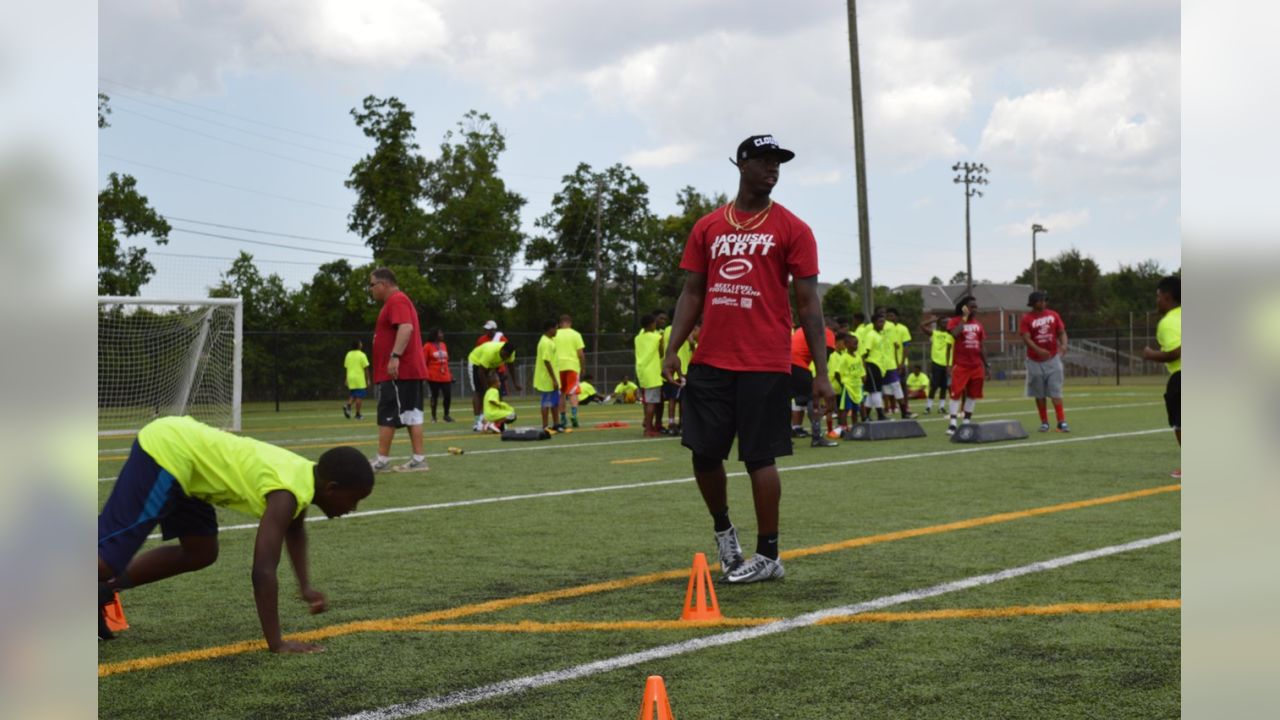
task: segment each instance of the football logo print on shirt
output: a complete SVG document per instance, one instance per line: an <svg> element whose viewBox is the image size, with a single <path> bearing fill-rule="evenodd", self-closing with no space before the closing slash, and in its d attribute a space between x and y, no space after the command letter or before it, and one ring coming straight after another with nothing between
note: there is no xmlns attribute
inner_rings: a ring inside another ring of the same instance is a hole
<svg viewBox="0 0 1280 720"><path fill-rule="evenodd" d="M723 264L719 269L719 274L724 278L728 280L736 280L750 273L753 269L753 264L748 260L744 258L736 258Z"/></svg>

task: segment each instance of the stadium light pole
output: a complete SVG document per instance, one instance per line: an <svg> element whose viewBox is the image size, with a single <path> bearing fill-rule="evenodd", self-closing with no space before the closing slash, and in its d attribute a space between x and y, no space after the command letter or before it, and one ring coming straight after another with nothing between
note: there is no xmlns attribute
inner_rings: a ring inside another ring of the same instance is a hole
<svg viewBox="0 0 1280 720"><path fill-rule="evenodd" d="M1037 233L1047 233L1049 229L1037 223L1032 225L1032 255L1033 287L1033 291L1038 290L1038 271L1037 262L1036 239Z"/></svg>
<svg viewBox="0 0 1280 720"><path fill-rule="evenodd" d="M985 176L990 171L983 163L976 163L964 162L953 165L952 170L959 173L952 181L957 184L965 184L965 231L966 253L966 294L971 295L973 291L973 275L971 259L970 200L974 196L982 197L984 193L972 186L989 184Z"/></svg>
<svg viewBox="0 0 1280 720"><path fill-rule="evenodd" d="M856 0L847 0L847 7L851 68L851 89L852 95L857 209L859 237L863 311L869 318L874 308L874 292L872 277L865 151L860 73L856 11Z"/></svg>

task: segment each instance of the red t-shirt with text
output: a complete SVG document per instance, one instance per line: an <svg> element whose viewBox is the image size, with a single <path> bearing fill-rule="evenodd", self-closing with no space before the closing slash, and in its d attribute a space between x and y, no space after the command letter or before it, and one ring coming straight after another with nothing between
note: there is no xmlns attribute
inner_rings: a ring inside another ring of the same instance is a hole
<svg viewBox="0 0 1280 720"><path fill-rule="evenodd" d="M803 328L797 328L792 332L790 352L792 365L808 370L813 360L805 333ZM835 350L835 333L829 328L825 328L825 344L828 349Z"/></svg>
<svg viewBox="0 0 1280 720"><path fill-rule="evenodd" d="M393 379L387 375L387 366L394 346L398 325L408 324L412 326L412 333L400 359L397 380L423 380L427 378L418 314L412 302L406 294L397 289L385 302L376 320L372 353L373 380L376 384Z"/></svg>
<svg viewBox="0 0 1280 720"><path fill-rule="evenodd" d="M1032 341L1036 344L1050 352L1050 358L1043 358L1027 347L1027 358L1037 361L1042 361L1050 359L1058 353L1058 335L1066 329L1061 317L1055 311L1047 309L1041 312L1033 312L1025 314L1020 321L1019 334L1029 334Z"/></svg>
<svg viewBox="0 0 1280 720"><path fill-rule="evenodd" d="M791 331L791 312L788 289L790 277L810 277L818 275L817 245L810 227L781 205L774 202L761 226L749 231L736 230L725 218L723 206L697 221L688 239L680 267L687 271L706 274L701 337L690 363L708 365L726 370L789 373L791 361L788 342Z"/></svg>
<svg viewBox="0 0 1280 720"><path fill-rule="evenodd" d="M982 347L986 338L984 328L977 320L972 318L967 322L960 315L949 319L947 326L948 333L958 326L964 324L960 335L956 340L953 351L953 366L970 368L982 367Z"/></svg>

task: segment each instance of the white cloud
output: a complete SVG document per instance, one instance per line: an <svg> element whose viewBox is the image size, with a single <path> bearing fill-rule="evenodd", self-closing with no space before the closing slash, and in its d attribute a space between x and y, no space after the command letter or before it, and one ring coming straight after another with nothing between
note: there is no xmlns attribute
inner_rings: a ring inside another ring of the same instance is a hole
<svg viewBox="0 0 1280 720"><path fill-rule="evenodd" d="M799 173L794 178L794 182L798 185L808 187L827 185L832 185L840 182L843 177L843 173L838 170L827 170L825 171L812 171Z"/></svg>
<svg viewBox="0 0 1280 720"><path fill-rule="evenodd" d="M625 163L635 168L647 168L666 167L679 164L689 160L695 155L695 148L688 144L673 144L657 148L636 151L626 155L623 159Z"/></svg>

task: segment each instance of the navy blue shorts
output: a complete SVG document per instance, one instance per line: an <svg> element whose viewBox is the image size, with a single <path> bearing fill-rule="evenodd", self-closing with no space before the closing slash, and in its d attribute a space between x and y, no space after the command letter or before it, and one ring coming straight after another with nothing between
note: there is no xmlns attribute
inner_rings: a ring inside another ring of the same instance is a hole
<svg viewBox="0 0 1280 720"><path fill-rule="evenodd" d="M900 382L900 375L899 370L893 369L884 373L883 380L883 385L889 385L895 383Z"/></svg>
<svg viewBox="0 0 1280 720"><path fill-rule="evenodd" d="M165 470L135 441L128 458L98 518L98 555L115 573L123 572L155 526L160 525L164 540L185 536L217 536L218 528L214 508L208 503L187 496L175 478Z"/></svg>
<svg viewBox="0 0 1280 720"><path fill-rule="evenodd" d="M357 398L367 398L367 388L359 388L357 389L349 389L349 396Z"/></svg>
<svg viewBox="0 0 1280 720"><path fill-rule="evenodd" d="M663 401L679 400L681 396L681 386L670 382L664 382L661 387L661 396Z"/></svg>

